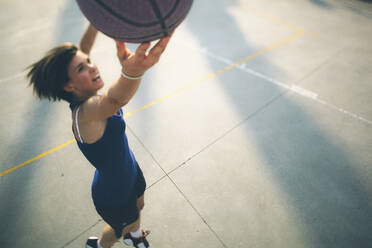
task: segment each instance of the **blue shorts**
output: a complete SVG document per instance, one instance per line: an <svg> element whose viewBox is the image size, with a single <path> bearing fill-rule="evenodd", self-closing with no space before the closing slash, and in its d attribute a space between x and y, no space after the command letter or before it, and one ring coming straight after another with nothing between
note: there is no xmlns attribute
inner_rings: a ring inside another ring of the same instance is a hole
<svg viewBox="0 0 372 248"><path fill-rule="evenodd" d="M137 199L143 195L145 191L146 187L146 182L142 172L139 166L137 168L137 176L133 192L130 197L128 201L124 204L119 206L109 207L103 207L95 205L96 209L98 213L103 219L109 225L114 229L116 237L119 238L122 236L122 232L125 227L134 222L138 219L139 215L139 211L137 205Z"/></svg>

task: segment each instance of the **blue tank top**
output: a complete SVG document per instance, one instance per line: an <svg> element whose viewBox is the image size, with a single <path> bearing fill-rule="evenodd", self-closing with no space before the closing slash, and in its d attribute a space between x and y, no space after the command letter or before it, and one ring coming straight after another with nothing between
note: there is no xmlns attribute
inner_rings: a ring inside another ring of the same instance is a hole
<svg viewBox="0 0 372 248"><path fill-rule="evenodd" d="M126 203L130 196L134 188L135 180L137 176L137 162L130 148L129 147L127 137L125 133L126 128L126 124L123 118L123 113L120 108L118 115L113 115L107 119L106 127L103 135L97 142L90 144L82 143L77 139L76 139L78 146L84 155L88 160L96 169L92 184L92 196L95 206L108 207L121 205ZM80 105L78 104L70 104L71 111Z"/></svg>

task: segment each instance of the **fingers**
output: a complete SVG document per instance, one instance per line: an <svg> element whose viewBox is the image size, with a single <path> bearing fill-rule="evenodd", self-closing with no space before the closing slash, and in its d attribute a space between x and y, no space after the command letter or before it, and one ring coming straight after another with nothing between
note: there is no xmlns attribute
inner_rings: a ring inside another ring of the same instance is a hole
<svg viewBox="0 0 372 248"><path fill-rule="evenodd" d="M146 54L147 49L150 47L150 43L148 42L144 42L146 43L143 43L139 46L138 47L136 50L136 54L135 52L136 56L142 57L141 58L145 56Z"/></svg>
<svg viewBox="0 0 372 248"><path fill-rule="evenodd" d="M127 59L131 54L131 51L128 49L127 48L124 42L115 40L116 42L117 51L117 55L120 61L123 60Z"/></svg>
<svg viewBox="0 0 372 248"><path fill-rule="evenodd" d="M155 46L150 50L149 55L151 57L155 60L157 61L166 48L173 33L173 31L171 34L159 40Z"/></svg>
<svg viewBox="0 0 372 248"><path fill-rule="evenodd" d="M125 48L126 48L124 43L120 41L115 40L116 44L117 52L117 57L121 60L125 55Z"/></svg>
<svg viewBox="0 0 372 248"><path fill-rule="evenodd" d="M134 54L129 51L126 47L124 42L116 41L118 59L119 59L122 66L129 75L141 75L148 69L158 62L162 53L163 53L170 39L172 34L159 40L151 49L147 54L147 51L150 47L150 42L145 42L139 45L136 50Z"/></svg>

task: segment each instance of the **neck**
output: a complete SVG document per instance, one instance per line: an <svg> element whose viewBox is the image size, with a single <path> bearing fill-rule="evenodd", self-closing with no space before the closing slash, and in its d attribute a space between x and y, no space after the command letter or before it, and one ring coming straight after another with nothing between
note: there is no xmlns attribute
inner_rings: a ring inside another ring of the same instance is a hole
<svg viewBox="0 0 372 248"><path fill-rule="evenodd" d="M83 95L75 95L74 100L76 102L84 102L90 98L94 96L97 96L98 94L96 91L95 94Z"/></svg>

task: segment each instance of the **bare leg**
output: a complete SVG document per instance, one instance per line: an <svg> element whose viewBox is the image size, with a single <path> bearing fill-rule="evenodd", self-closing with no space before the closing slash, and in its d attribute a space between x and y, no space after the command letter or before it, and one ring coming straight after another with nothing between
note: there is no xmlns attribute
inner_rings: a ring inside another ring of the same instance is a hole
<svg viewBox="0 0 372 248"><path fill-rule="evenodd" d="M108 225L104 228L100 241L100 244L105 248L109 248L120 239L116 237L114 230ZM133 223L130 224L124 228L122 234L124 235L129 232L133 232L137 231L140 227L141 217L141 210L143 209L144 205L144 195L143 195L137 199L137 206L139 210L139 216L137 220Z"/></svg>
<svg viewBox="0 0 372 248"><path fill-rule="evenodd" d="M137 205L139 212L139 216L137 220L133 223L124 228L122 234L124 235L129 232L133 232L137 231L140 227L141 219L141 210L143 209L144 205L144 194L137 199Z"/></svg>
<svg viewBox="0 0 372 248"><path fill-rule="evenodd" d="M114 230L108 225L105 227L100 240L100 244L105 248L109 248L115 243L119 240L118 239L115 234Z"/></svg>
<svg viewBox="0 0 372 248"><path fill-rule="evenodd" d="M144 207L144 194L138 198L137 201L137 206L139 210L139 213Z"/></svg>

